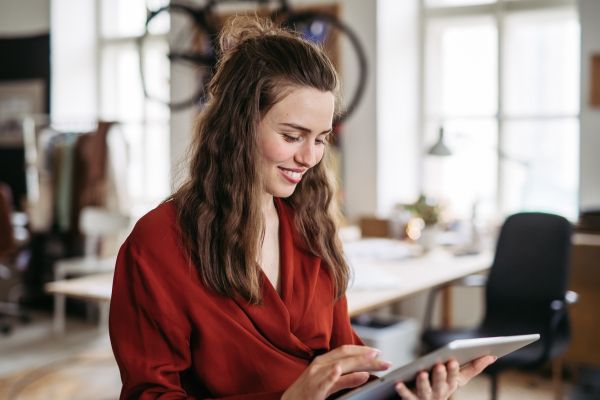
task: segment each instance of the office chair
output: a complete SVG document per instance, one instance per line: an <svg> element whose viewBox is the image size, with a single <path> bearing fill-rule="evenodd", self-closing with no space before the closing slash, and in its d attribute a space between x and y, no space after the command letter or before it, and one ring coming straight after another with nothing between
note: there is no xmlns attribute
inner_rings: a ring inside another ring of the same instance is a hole
<svg viewBox="0 0 600 400"><path fill-rule="evenodd" d="M556 215L541 213L521 213L508 217L501 230L494 260L486 285L486 310L484 320L480 326L470 330L438 330L429 328L436 292L431 293L427 307L424 332L422 338L425 346L431 351L457 339L539 333L540 340L499 359L484 371L491 376L491 399L497 400L497 377L499 372L517 367L536 368L548 361L560 356L567 348L570 336L567 304L576 301L576 294L567 290L568 269L571 243L571 224L564 218ZM486 277L471 276L464 280L467 286L473 286Z"/></svg>

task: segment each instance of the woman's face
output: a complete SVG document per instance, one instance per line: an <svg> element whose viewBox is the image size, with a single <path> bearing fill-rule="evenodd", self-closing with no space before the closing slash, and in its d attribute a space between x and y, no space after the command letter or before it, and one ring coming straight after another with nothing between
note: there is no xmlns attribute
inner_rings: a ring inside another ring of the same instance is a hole
<svg viewBox="0 0 600 400"><path fill-rule="evenodd" d="M334 109L334 95L330 92L324 92L311 88L295 88L283 100L277 103L265 114L260 124L260 131L262 143L262 171L265 183L265 191L272 196L285 198L291 195L307 170L320 162L323 155L325 137L332 131L332 120Z"/></svg>

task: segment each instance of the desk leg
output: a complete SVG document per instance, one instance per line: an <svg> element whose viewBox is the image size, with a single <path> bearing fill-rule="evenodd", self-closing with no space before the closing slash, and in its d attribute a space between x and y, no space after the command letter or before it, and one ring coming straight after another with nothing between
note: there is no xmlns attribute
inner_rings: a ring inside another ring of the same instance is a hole
<svg viewBox="0 0 600 400"><path fill-rule="evenodd" d="M54 297L54 314L53 329L55 334L59 336L64 335L66 322L66 299L65 295L56 294Z"/></svg>
<svg viewBox="0 0 600 400"><path fill-rule="evenodd" d="M99 329L100 333L103 333L107 331L109 326L109 319L110 301L99 301L98 306L99 304Z"/></svg>
<svg viewBox="0 0 600 400"><path fill-rule="evenodd" d="M553 379L554 399L556 400L562 400L562 379L563 361L560 357L552 361L552 371Z"/></svg>
<svg viewBox="0 0 600 400"><path fill-rule="evenodd" d="M452 329L453 321L453 305L452 290L451 286L447 286L442 289L442 322L443 328L447 330Z"/></svg>

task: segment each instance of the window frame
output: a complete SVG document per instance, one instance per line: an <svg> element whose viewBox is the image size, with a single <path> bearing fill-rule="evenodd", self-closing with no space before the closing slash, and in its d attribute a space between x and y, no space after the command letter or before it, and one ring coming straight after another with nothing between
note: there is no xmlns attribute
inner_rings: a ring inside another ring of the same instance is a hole
<svg viewBox="0 0 600 400"><path fill-rule="evenodd" d="M577 112L573 114L524 115L509 117L503 112L505 63L505 20L510 13L518 12L539 11L567 8L577 11L577 0L498 0L494 3L474 5L440 6L427 6L427 0L418 0L419 4L420 27L419 60L419 87L420 91L419 108L419 139L421 147L425 152L421 157L419 179L421 191L425 185L425 163L426 151L424 139L426 135L425 128L429 122L435 119L442 121L448 117L441 114L437 115L427 115L427 89L426 56L428 40L427 33L429 21L436 19L468 17L492 17L497 27L497 99L498 109L494 118L497 128L498 157L496 159L497 166L496 187L496 218L505 218L506 205L504 199L505 178L502 165L505 154L503 131L505 122L510 121L526 120L537 121L548 120L560 118L575 118L579 124L581 109L581 105L579 105ZM481 118L476 116L470 117L460 117L460 119Z"/></svg>
<svg viewBox="0 0 600 400"><path fill-rule="evenodd" d="M168 109L168 119L155 118L149 111L149 102L154 101L144 96L141 108L141 119L117 121L124 125L133 125L139 127L142 136L140 145L141 159L141 195L135 195L131 193L131 181L128 186L131 203L131 214L136 219L148 212L167 196L169 192L157 196L149 192L150 183L155 181L146 167L152 155L148 153L152 142L148 139L150 130L163 129L162 133L169 141L170 133L170 127L171 113ZM96 89L97 114L102 118L106 116L107 112L104 108L104 99L107 93L106 84L115 82L107 82L103 69L105 49L118 46L131 46L137 48L139 38L143 35L103 35L103 20L106 16L103 7L104 0L93 0L95 4L96 30L96 68L97 72ZM149 34L152 40L163 40L166 44L168 32L156 34ZM165 149L166 163L170 168L170 149ZM148 12L149 0L144 0L146 12ZM170 182L166 181L166 189L170 187ZM129 160L133 159L130 148ZM171 170L167 175L169 180L171 174Z"/></svg>

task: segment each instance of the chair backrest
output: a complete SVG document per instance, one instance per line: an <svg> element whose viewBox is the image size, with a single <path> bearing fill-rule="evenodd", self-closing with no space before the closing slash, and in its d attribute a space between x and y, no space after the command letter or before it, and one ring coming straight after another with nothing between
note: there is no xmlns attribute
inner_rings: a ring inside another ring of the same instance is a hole
<svg viewBox="0 0 600 400"><path fill-rule="evenodd" d="M105 236L115 235L129 226L130 219L128 216L101 208L95 207L86 207L82 209L79 220L79 227L80 231L85 237L85 248L84 252L85 256L96 256L98 241Z"/></svg>
<svg viewBox="0 0 600 400"><path fill-rule="evenodd" d="M551 314L550 305L553 300L563 300L567 289L572 227L566 219L557 215L541 213L521 213L509 216L501 230L494 262L491 269L486 290L486 317L483 325L498 324L525 324L531 326L545 325Z"/></svg>
<svg viewBox="0 0 600 400"><path fill-rule="evenodd" d="M116 234L127 227L130 221L129 217L119 213L96 207L86 207L81 210L79 224L79 228L82 234L88 236L102 236Z"/></svg>

